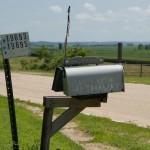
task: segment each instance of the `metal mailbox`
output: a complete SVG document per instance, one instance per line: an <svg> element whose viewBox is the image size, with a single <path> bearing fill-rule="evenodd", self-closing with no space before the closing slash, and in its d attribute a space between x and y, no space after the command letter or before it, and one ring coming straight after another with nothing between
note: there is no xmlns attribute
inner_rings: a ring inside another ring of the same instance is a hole
<svg viewBox="0 0 150 150"><path fill-rule="evenodd" d="M123 66L121 65L100 65L102 66L97 66L71 67L66 67L64 68L63 83L63 90L65 95L70 96L78 96L91 95L108 93L115 92L119 92L124 91L124 75Z"/></svg>

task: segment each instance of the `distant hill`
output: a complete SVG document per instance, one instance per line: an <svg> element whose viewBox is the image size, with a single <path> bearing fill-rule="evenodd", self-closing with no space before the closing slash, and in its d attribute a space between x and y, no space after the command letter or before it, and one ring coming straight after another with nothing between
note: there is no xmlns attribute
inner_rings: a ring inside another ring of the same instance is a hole
<svg viewBox="0 0 150 150"><path fill-rule="evenodd" d="M120 42L116 41L108 41L106 42L68 42L68 46L112 46L112 45L114 46L118 44ZM36 42L29 42L31 43L31 47L38 47L44 45L50 47L58 47L59 43L60 43L64 44L61 42L53 42L43 41L40 41ZM131 42L126 41L122 42L123 44L124 45L131 45L136 46L140 44L141 44L145 45L150 44L150 42Z"/></svg>
<svg viewBox="0 0 150 150"><path fill-rule="evenodd" d="M54 47L58 46L59 42L51 42L43 41L40 41L36 42L31 42L30 41L31 47L38 47L44 45L50 47Z"/></svg>

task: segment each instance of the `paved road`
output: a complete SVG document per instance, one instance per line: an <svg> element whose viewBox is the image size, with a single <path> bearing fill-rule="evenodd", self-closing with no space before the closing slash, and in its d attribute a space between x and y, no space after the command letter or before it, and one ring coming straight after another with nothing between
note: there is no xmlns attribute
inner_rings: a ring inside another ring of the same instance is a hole
<svg viewBox="0 0 150 150"><path fill-rule="evenodd" d="M83 112L86 114L108 117L116 121L127 122L132 122L137 124L141 126L150 126L150 85L134 84L127 84L125 85L126 91L124 92L109 94L108 97L108 101L105 105L103 102L101 108L86 108ZM29 101L42 104L43 100L43 96L54 96L63 95L62 91L61 93L56 93L51 90L53 79L52 77L41 76L35 75L22 74L16 73L12 73L12 77L14 96L15 98L19 98L23 100ZM0 95L6 95L6 90L4 74L3 72L0 72Z"/></svg>

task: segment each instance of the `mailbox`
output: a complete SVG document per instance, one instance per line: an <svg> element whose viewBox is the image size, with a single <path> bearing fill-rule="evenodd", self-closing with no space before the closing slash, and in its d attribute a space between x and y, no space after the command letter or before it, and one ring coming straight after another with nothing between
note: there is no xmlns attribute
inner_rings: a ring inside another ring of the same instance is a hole
<svg viewBox="0 0 150 150"><path fill-rule="evenodd" d="M124 91L124 73L122 65L102 65L100 66L94 66L66 67L64 68L63 77L63 90L65 95L70 96L79 96L105 94L105 93L118 92Z"/></svg>

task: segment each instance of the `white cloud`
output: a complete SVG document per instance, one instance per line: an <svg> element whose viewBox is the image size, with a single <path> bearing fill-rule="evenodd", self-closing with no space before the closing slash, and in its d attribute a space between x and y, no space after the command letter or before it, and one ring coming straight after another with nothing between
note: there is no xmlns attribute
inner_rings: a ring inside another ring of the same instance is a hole
<svg viewBox="0 0 150 150"><path fill-rule="evenodd" d="M95 13L92 17L93 20L98 21L105 21L106 20L104 16L102 14L98 13L96 15Z"/></svg>
<svg viewBox="0 0 150 150"><path fill-rule="evenodd" d="M90 14L86 13L81 13L77 15L76 14L76 18L80 21L82 22L89 21L101 21L101 22L105 21L105 19L103 15L99 13Z"/></svg>
<svg viewBox="0 0 150 150"><path fill-rule="evenodd" d="M49 8L52 12L56 13L60 13L63 12L62 8L58 5L52 5L54 6L50 6Z"/></svg>
<svg viewBox="0 0 150 150"><path fill-rule="evenodd" d="M109 16L112 16L113 12L112 10L108 10L106 14Z"/></svg>
<svg viewBox="0 0 150 150"><path fill-rule="evenodd" d="M149 17L150 13L150 6L149 4L148 9L146 9L146 13Z"/></svg>
<svg viewBox="0 0 150 150"><path fill-rule="evenodd" d="M85 13L81 13L77 15L76 14L76 18L81 22L92 21L97 21L102 22L106 21L106 20L102 14L98 13L91 14Z"/></svg>
<svg viewBox="0 0 150 150"><path fill-rule="evenodd" d="M93 17L89 14L85 13L81 13L77 15L76 14L76 18L80 21L85 21L93 19L91 18Z"/></svg>
<svg viewBox="0 0 150 150"><path fill-rule="evenodd" d="M130 11L134 13L138 13L142 12L142 9L136 6L128 8L128 11Z"/></svg>
<svg viewBox="0 0 150 150"><path fill-rule="evenodd" d="M148 22L150 15L150 6L145 7L147 8L143 8L135 6L133 7L127 8L123 10L113 11L115 10L107 10L107 11L102 13L97 10L98 11L90 13L92 12L86 13L88 12L78 13L80 14L76 15L76 19L80 21L81 22L86 22L90 21L99 22L108 22L109 24L113 23L117 24L115 23L123 24L129 26L135 24L139 24L146 22ZM126 28L126 30L128 29L130 28Z"/></svg>
<svg viewBox="0 0 150 150"><path fill-rule="evenodd" d="M90 11L96 11L96 9L95 5L94 5L90 3L85 3L84 6L84 8Z"/></svg>

